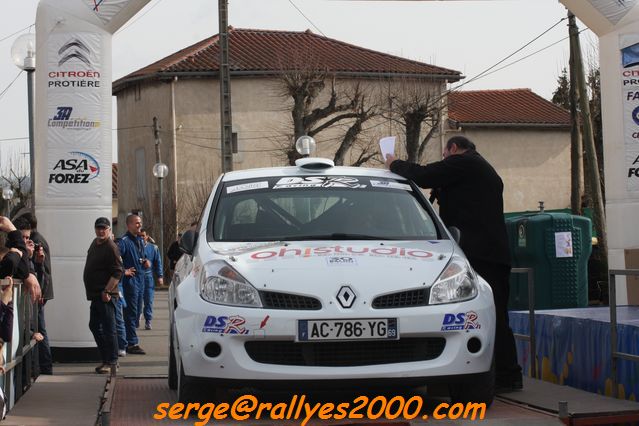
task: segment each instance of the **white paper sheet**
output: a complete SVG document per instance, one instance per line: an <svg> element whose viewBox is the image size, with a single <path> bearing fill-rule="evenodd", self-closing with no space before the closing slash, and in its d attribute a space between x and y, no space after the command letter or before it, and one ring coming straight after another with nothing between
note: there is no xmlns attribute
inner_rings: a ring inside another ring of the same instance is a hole
<svg viewBox="0 0 639 426"><path fill-rule="evenodd" d="M573 251L572 236L571 232L555 232L555 241L556 257L558 258L573 257Z"/></svg>
<svg viewBox="0 0 639 426"><path fill-rule="evenodd" d="M382 157L385 162L386 159L386 155L388 154L395 155L395 143L396 137L394 136L388 136L390 137L385 137L380 139L379 144Z"/></svg>

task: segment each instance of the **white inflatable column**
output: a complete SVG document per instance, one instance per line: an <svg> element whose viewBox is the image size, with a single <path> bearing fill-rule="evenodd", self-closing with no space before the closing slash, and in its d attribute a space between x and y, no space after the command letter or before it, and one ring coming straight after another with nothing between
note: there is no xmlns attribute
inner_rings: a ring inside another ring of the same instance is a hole
<svg viewBox="0 0 639 426"><path fill-rule="evenodd" d="M88 328L89 308L83 284L83 271L87 250L94 236L94 220L101 216L110 218L112 214L112 107L111 48L112 34L146 4L149 0L42 0L38 7L36 23L36 66L35 153L36 180L35 198L38 227L50 244L55 298L46 305L47 329L51 346L57 348L86 348L96 346Z"/></svg>
<svg viewBox="0 0 639 426"><path fill-rule="evenodd" d="M609 269L627 269L626 258L627 251L639 248L639 8L637 0L561 0L574 14L599 36L603 126L605 183L606 191L606 216L609 254ZM628 304L628 294L621 276L617 281L617 304Z"/></svg>

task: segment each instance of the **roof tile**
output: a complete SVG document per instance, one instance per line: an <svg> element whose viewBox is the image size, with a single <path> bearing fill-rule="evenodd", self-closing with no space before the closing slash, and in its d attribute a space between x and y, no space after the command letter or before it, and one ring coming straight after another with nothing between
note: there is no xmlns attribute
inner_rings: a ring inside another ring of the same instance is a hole
<svg viewBox="0 0 639 426"><path fill-rule="evenodd" d="M511 89L507 90L487 90L451 92L449 96L449 118L465 126L474 124L487 125L541 125L546 124L550 126L570 126L570 113L566 110L541 97L528 89Z"/></svg>
<svg viewBox="0 0 639 426"><path fill-rule="evenodd" d="M300 32L246 29L236 29L229 27L229 59L231 72L280 72L284 70L301 69L309 64L317 64L331 72L342 73L394 73L436 76L456 81L462 78L460 72L367 49L315 34L310 31ZM118 85L136 77L147 77L158 74L188 72L215 72L219 70L219 36L215 35L177 52L132 73L113 83Z"/></svg>

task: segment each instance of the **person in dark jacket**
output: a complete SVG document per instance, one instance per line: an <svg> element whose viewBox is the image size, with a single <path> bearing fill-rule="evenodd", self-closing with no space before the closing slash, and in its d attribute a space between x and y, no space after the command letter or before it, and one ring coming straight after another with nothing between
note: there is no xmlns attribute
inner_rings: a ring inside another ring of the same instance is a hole
<svg viewBox="0 0 639 426"><path fill-rule="evenodd" d="M17 230L11 221L7 218L0 216L0 231L7 232L7 236L6 247L0 248L0 279L2 280L0 292L0 352L4 342L8 342L12 340L13 328L13 277L24 279L30 276L28 264L27 251L21 232ZM0 360L0 371L4 372L3 366L5 360Z"/></svg>
<svg viewBox="0 0 639 426"><path fill-rule="evenodd" d="M45 319L45 305L47 301L53 299L53 287L51 275L51 268L50 251L48 243L44 237L37 230L37 218L29 212L20 216L15 222L16 228L22 232L23 237L33 242L34 246L34 252L31 258L32 264L34 268L36 277L41 287L42 295L37 304L38 310L37 328L33 331L39 333L42 337L38 344L38 354L39 374L52 375L52 359Z"/></svg>
<svg viewBox="0 0 639 426"><path fill-rule="evenodd" d="M386 164L391 171L413 181L422 188L432 188L440 208L439 215L447 227L457 227L461 232L460 245L474 270L489 283L493 291L496 310L496 329L495 354L497 387L505 389L521 389L523 385L522 380L521 368L518 364L515 342L509 323L507 306L509 294L510 256L503 209L503 182L492 166L477 152L474 143L462 136L455 136L448 140L441 160L424 166L396 159L391 155L387 155Z"/></svg>
<svg viewBox="0 0 639 426"><path fill-rule="evenodd" d="M13 283L12 274L6 274L18 262L22 254L16 249L9 249L5 247L0 247L0 265L5 272L5 274L0 274L0 351L4 342L9 342L12 340L13 326L13 305L12 301L13 295ZM10 265L9 268L4 268L4 265ZM0 366L5 362L0 362Z"/></svg>
<svg viewBox="0 0 639 426"><path fill-rule="evenodd" d="M10 249L14 248L16 249L7 254L0 268L0 276L3 277L9 275L16 279L27 279L30 273L28 252L21 233L8 218L0 216L0 232L7 232L5 246ZM16 256L19 251L19 258ZM38 297L40 296L38 291Z"/></svg>
<svg viewBox="0 0 639 426"><path fill-rule="evenodd" d="M102 364L94 370L100 374L107 374L117 368L118 360L118 346L115 319L115 312L117 300L119 296L118 289L118 284L123 272L122 261L118 247L111 238L110 220L104 217L100 217L95 222L95 231L96 237L89 248L87 254L83 277L87 300L91 300L89 327L93 334L102 358Z"/></svg>

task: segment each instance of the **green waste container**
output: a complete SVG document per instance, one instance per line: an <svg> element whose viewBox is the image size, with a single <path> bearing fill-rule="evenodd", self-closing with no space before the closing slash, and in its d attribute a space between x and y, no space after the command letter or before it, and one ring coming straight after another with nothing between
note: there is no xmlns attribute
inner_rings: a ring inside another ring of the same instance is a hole
<svg viewBox="0 0 639 426"><path fill-rule="evenodd" d="M591 221L586 217L563 213L541 212L512 217L506 220L513 267L525 268L530 266L534 271L535 301L535 309L575 308L588 306L588 262L592 249L592 234ZM510 279L510 288L509 309L518 310L528 309L528 278L526 274L512 273Z"/></svg>

